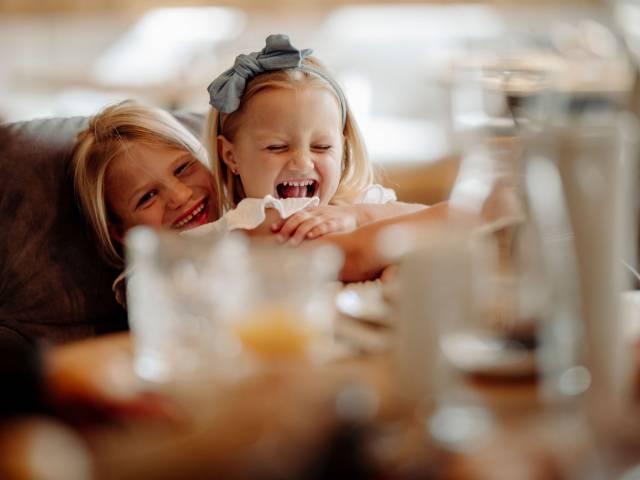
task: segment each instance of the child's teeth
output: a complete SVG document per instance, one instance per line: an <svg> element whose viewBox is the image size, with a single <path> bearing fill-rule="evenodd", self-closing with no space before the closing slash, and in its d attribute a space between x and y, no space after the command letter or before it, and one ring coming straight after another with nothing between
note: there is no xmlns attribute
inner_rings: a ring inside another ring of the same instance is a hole
<svg viewBox="0 0 640 480"><path fill-rule="evenodd" d="M204 204L201 204L198 208L187 217L179 222L177 225L179 227L183 226L188 223L191 219L202 211L204 207Z"/></svg>
<svg viewBox="0 0 640 480"><path fill-rule="evenodd" d="M282 184L284 186L294 186L299 187L308 186L312 184L314 180L307 180L305 181L283 181Z"/></svg>

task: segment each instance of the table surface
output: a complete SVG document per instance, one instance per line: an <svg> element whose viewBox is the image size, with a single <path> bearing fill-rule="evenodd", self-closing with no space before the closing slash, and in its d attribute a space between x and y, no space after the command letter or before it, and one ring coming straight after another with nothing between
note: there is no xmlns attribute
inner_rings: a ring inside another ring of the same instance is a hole
<svg viewBox="0 0 640 480"><path fill-rule="evenodd" d="M533 378L506 382L464 377L444 402L421 405L410 398L400 396L392 357L384 354L354 356L322 365L315 365L302 361L267 366L240 381L230 382L212 378L198 377L152 388L170 399L179 414L171 419L130 417L104 423L80 426L79 432L89 447L97 479L168 478L335 478L335 471L351 471L350 478L372 478L372 472L392 478L407 478L436 470L439 478L541 478L569 478L586 465L585 460L595 447L582 411L573 403L551 407L540 399L538 382ZM112 380L102 382L101 387L114 391L119 383L108 364L118 364L120 373L131 368L132 350L129 336L120 334L102 338L96 343L112 361L87 367L92 377ZM434 420L452 410L462 420L469 411L489 421L475 433L463 422L458 425L470 438L439 438L433 429Z"/></svg>
<svg viewBox="0 0 640 480"><path fill-rule="evenodd" d="M593 435L587 415L587 403L580 398L562 403L549 403L541 394L541 384L535 376L508 380L453 375L444 395L426 401L403 395L392 355L384 352L352 354L318 366L303 360L268 363L238 381L223 380L202 374L161 386L143 382L133 374L133 352L131 336L127 333L105 336L56 348L50 374L67 393L95 398L111 397L117 415L90 423L68 411L62 416L71 420L66 425L87 448L95 479L239 478L339 478L347 470L350 478L423 478L437 472L436 478L469 479L513 479L584 478L585 472L606 472L594 479L618 475L640 458L640 443L633 433L626 439L619 435ZM168 402L170 415L154 415L138 407L130 408L129 398L150 395ZM640 320L640 292L624 294L624 308L629 325L629 336L635 338ZM0 428L0 448L7 452L19 451L15 440L23 427ZM640 412L627 412L627 431L635 431ZM27 442L22 456L8 453L3 457L29 458L37 448ZM30 424L28 428L46 430L50 427ZM450 422L457 427L449 430L440 428ZM380 326L374 327L374 334L381 335ZM0 474L4 465L0 454Z"/></svg>

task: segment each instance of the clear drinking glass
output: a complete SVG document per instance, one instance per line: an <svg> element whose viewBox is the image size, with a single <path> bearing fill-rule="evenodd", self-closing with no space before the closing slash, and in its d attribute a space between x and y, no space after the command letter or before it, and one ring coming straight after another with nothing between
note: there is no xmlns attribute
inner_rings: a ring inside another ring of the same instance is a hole
<svg viewBox="0 0 640 480"><path fill-rule="evenodd" d="M587 399L590 424L600 439L619 435L623 425L630 425L618 415L629 411L631 399L630 369L632 365L632 353L625 338L620 309L621 293L630 288L630 276L624 264L634 265L637 233L637 214L635 210L637 190L637 166L640 128L636 118L624 109L624 92L590 91L577 95L557 91L546 100L546 109L549 114L546 124L527 138L530 196L535 203L540 225L552 225L551 215L558 212L558 207L551 202L550 187L561 190L564 197L565 214L575 249L575 270L578 280L575 292L561 290L557 296L559 302L573 293L584 338L579 351L583 363L588 369L591 385ZM563 275L562 266L567 264L567 259L559 256L557 247L548 241L545 249L556 274Z"/></svg>
<svg viewBox="0 0 640 480"><path fill-rule="evenodd" d="M130 326L133 334L135 351L135 370L142 378L157 382L166 382L195 373L220 374L233 374L242 370L241 348L236 338L228 332L226 324L240 307L249 288L249 281L245 276L248 244L242 236L231 235L220 239L196 238L155 231L147 227L138 227L131 230L127 237L127 266L128 270L127 299Z"/></svg>
<svg viewBox="0 0 640 480"><path fill-rule="evenodd" d="M127 291L130 324L134 336L136 372L143 378L158 382L166 382L192 374L231 377L240 375L256 364L256 359L310 358L317 359L332 352L334 306L330 281L336 279L342 260L339 250L327 245L311 248L289 248L278 245L252 243L241 233L212 238L159 233L143 226L131 231L127 238L127 263L130 270Z"/></svg>
<svg viewBox="0 0 640 480"><path fill-rule="evenodd" d="M247 263L250 268L247 272L248 290L241 307L232 320L232 328L247 351L260 359L279 360L290 358L305 358L316 361L331 355L334 347L333 338L335 281L342 262L342 255L335 247L327 245L292 248L277 246L269 242L251 246Z"/></svg>
<svg viewBox="0 0 640 480"><path fill-rule="evenodd" d="M460 173L451 195L450 208L464 211L482 222L479 227L434 229L424 232L414 251L407 256L401 267L399 321L396 355L404 390L411 391L427 405L429 429L435 439L454 449L471 445L492 430L497 420L513 416L514 411L563 399L557 384L560 377L575 388L565 388L565 397L575 399L588 385L580 381L576 351L580 341L579 316L576 306L577 279L572 238L562 188L539 190L535 193L546 193L546 207L554 210L544 223L538 213L543 197L530 198L531 176L528 153L522 138L522 130L539 124L541 113L535 100L551 88L549 76L544 72L519 70L496 63L490 67L466 71L452 85L452 134L458 136L461 156ZM529 384L531 395L527 398L508 395L510 386ZM479 387L479 379L483 385L501 385L502 396L492 394L492 389ZM513 91L512 86L526 84L529 88ZM517 76L525 76L527 81L515 82ZM464 425L455 419L466 419Z"/></svg>
<svg viewBox="0 0 640 480"><path fill-rule="evenodd" d="M478 65L455 76L451 86L451 132L461 154L460 174L452 193L450 206L483 216L484 225L479 231L428 231L402 264L396 357L404 390L417 396L428 406L427 417L433 437L453 447L472 442L491 428L492 415L506 412L503 404L489 408L488 397L475 394L467 379L480 376L508 390L509 380L528 379L537 401L538 420L576 425L576 443L583 441L590 427L595 434L591 437L603 449L592 452L598 458L624 436L638 438L638 409L631 409L629 366L631 351L625 341L619 313L620 293L628 287L624 264L636 264L630 247L637 242L635 200L640 126L626 110L629 102L624 66L617 48L600 49L605 28L588 19L577 22L578 52L568 53L551 44L557 69L547 71L496 64L488 68ZM528 85L516 93L515 85Z"/></svg>

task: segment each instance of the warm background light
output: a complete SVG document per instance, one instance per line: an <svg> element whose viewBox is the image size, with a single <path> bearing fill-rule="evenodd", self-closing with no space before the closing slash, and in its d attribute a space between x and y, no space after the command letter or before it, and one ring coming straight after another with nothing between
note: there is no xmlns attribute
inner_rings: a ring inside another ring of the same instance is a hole
<svg viewBox="0 0 640 480"><path fill-rule="evenodd" d="M479 57L481 51L518 52L518 61L525 66L561 53L554 41L567 44L567 36L549 36L549 29L579 15L597 21L608 21L602 1L551 2L505 1L459 3L455 2L310 0L251 1L247 0L200 1L100 0L0 0L0 121L14 121L45 116L91 115L106 104L125 98L135 98L170 109L207 110L206 86L219 73L231 65L236 54L260 49L268 33L287 32L298 47L311 46L344 85L374 161L387 167L393 165L392 180L402 184L408 200L435 201L445 195L456 170L449 164L448 168L428 172L434 182L423 195L425 177L415 180L416 169L451 157L452 144L448 133L450 102L446 87L452 67Z"/></svg>

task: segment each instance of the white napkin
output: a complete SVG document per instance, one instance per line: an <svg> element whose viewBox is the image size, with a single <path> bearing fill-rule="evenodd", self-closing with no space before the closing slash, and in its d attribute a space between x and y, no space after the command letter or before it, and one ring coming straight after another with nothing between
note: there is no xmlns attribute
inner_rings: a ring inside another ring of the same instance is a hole
<svg viewBox="0 0 640 480"><path fill-rule="evenodd" d="M383 187L382 185L374 184L369 186L354 199L353 203L358 204L384 204L397 201L397 197L395 191L392 189Z"/></svg>
<svg viewBox="0 0 640 480"><path fill-rule="evenodd" d="M211 233L228 232L238 229L245 229L250 230L256 228L264 222L266 217L265 210L270 207L277 211L282 219L286 219L297 212L308 207L318 206L320 201L319 197L278 199L269 194L262 199L256 198L244 198L234 209L226 212L218 221L187 230L182 234L192 236L203 236Z"/></svg>

